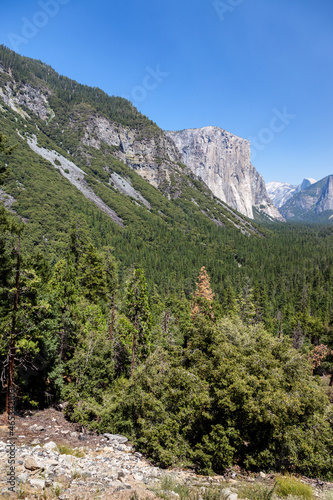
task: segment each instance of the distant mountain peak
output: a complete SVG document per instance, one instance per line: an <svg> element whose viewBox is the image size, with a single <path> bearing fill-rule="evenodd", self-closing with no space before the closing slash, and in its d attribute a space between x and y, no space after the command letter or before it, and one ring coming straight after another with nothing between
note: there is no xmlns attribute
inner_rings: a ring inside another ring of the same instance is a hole
<svg viewBox="0 0 333 500"><path fill-rule="evenodd" d="M303 190L307 188L311 185L317 182L318 181L312 178L304 178L302 182L299 187L300 187L300 190Z"/></svg>
<svg viewBox="0 0 333 500"><path fill-rule="evenodd" d="M266 187L269 195L274 204L278 208L280 208L295 194L308 188L313 184L317 182L314 178L304 178L301 184L297 185L293 185L286 182L282 182L274 181L267 183Z"/></svg>

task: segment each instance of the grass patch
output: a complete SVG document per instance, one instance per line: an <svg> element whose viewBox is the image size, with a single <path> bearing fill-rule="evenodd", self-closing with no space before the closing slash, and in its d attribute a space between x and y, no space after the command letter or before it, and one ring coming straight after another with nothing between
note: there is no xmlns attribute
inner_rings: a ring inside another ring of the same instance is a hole
<svg viewBox="0 0 333 500"><path fill-rule="evenodd" d="M328 490L325 495L325 500L333 500L333 488L329 490Z"/></svg>
<svg viewBox="0 0 333 500"><path fill-rule="evenodd" d="M155 485L150 488L158 497L167 500L174 500L176 494L180 500L228 500L229 495L224 492L224 486L200 487L193 487L179 482L170 475L166 475L161 478L159 485ZM133 500L137 500L135 497Z"/></svg>
<svg viewBox="0 0 333 500"><path fill-rule="evenodd" d="M238 493L241 498L245 498L249 500L269 500L272 498L273 494L276 490L277 484L272 485L256 484L244 484L239 488Z"/></svg>
<svg viewBox="0 0 333 500"><path fill-rule="evenodd" d="M277 479L275 493L280 497L288 497L289 495L303 498L307 500L311 500L315 497L312 489L310 485L305 484L290 476L282 477Z"/></svg>
<svg viewBox="0 0 333 500"><path fill-rule="evenodd" d="M223 487L219 486L221 487L215 487L205 488L205 490L201 489L200 492L196 491L197 492L191 494L190 500L228 500L229 497L230 496L223 491Z"/></svg>
<svg viewBox="0 0 333 500"><path fill-rule="evenodd" d="M65 445L58 445L58 452L61 454L74 456L78 458L82 458L86 455L81 450L77 449L73 449L72 447Z"/></svg>
<svg viewBox="0 0 333 500"><path fill-rule="evenodd" d="M190 498L190 491L189 487L183 484L176 481L172 476L168 475L164 475L161 479L159 485L151 488L154 493L159 497L165 500L167 500L172 497L175 497L174 493L178 494L181 500L186 500Z"/></svg>

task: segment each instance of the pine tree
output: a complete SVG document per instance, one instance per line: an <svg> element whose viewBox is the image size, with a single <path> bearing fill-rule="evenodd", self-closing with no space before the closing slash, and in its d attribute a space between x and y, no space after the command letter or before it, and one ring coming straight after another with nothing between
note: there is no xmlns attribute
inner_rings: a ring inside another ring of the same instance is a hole
<svg viewBox="0 0 333 500"><path fill-rule="evenodd" d="M110 314L109 335L109 339L112 340L113 338L113 334L115 318L116 300L116 295L118 284L118 267L115 258L111 254L112 249L108 248L106 250L106 270L105 268L106 276L106 280L107 296L108 304L110 308Z"/></svg>
<svg viewBox="0 0 333 500"><path fill-rule="evenodd" d="M239 307L241 319L243 323L251 324L255 322L256 311L254 302L253 297L253 290L250 285L250 281L247 280L245 285L242 289L239 295Z"/></svg>
<svg viewBox="0 0 333 500"><path fill-rule="evenodd" d="M126 311L128 319L131 321L132 327L132 351L131 374L133 374L137 356L137 351L144 355L146 354L149 342L150 312L148 298L146 281L142 269L135 269L133 272L128 284L126 294Z"/></svg>
<svg viewBox="0 0 333 500"><path fill-rule="evenodd" d="M203 266L200 271L199 277L196 286L196 290L193 295L193 299L192 303L191 312L192 317L200 313L203 313L206 305L206 308L208 304L209 316L214 317L211 304L213 301L215 295L212 291L210 285L210 279L206 271L205 266Z"/></svg>

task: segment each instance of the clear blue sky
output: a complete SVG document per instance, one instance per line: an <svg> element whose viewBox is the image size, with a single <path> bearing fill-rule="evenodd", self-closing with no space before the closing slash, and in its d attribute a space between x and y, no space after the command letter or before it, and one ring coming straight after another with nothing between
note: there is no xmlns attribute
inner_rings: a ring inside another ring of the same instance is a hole
<svg viewBox="0 0 333 500"><path fill-rule="evenodd" d="M266 181L277 180L298 183L305 177L321 178L333 172L333 0L219 0L131 0L0 0L0 42L22 54L48 63L58 72L85 84L99 87L110 94L129 97L141 112L147 115L163 129L174 130L214 125L253 141L253 163Z"/></svg>

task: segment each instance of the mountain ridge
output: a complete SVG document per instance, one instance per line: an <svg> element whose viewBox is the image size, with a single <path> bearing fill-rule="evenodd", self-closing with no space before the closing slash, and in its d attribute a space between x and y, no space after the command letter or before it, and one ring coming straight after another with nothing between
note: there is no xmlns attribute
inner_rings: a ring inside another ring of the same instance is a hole
<svg viewBox="0 0 333 500"><path fill-rule="evenodd" d="M157 125L136 110L132 104L125 99L107 95L102 90L83 85L57 74L49 65L20 56L2 47L0 99L25 120L32 113L40 119L43 124L42 131L70 154L85 155L84 147L100 149L104 143L113 148L112 155L126 164L171 199L182 191L183 175L189 178L193 173L197 178L195 166L185 165L181 153L168 133L164 133ZM283 220L271 203L266 192L263 180L249 161L249 145L246 140L224 131L230 142L237 142L246 149L245 176L240 170L234 174L242 178L242 183L233 182L224 190L210 182L205 182L204 176L200 176L215 196L242 214L253 219L253 206L270 218ZM80 142L80 151L73 149L73 135L76 143ZM206 130L224 130L211 126ZM229 170L233 167L230 161L226 163ZM13 88L13 82L17 82L18 88ZM66 134L61 135L60 130L64 128ZM221 175L215 178L221 184ZM219 144L215 144L217 149L221 148ZM59 114L59 107L64 108Z"/></svg>

